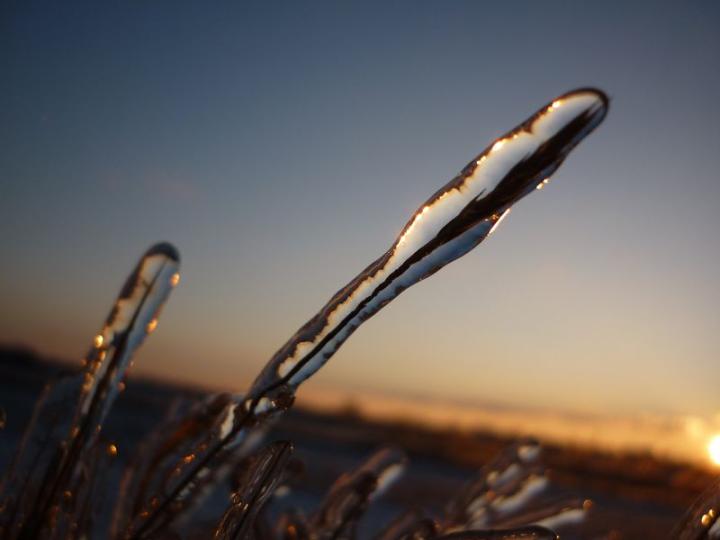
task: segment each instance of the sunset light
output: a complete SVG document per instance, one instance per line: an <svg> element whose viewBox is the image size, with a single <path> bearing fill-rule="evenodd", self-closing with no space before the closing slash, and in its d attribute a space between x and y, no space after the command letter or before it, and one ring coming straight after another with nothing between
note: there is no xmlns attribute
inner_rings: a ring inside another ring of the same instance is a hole
<svg viewBox="0 0 720 540"><path fill-rule="evenodd" d="M708 445L708 451L710 459L715 465L720 466L720 434L716 434L718 435L713 436Z"/></svg>
<svg viewBox="0 0 720 540"><path fill-rule="evenodd" d="M111 2L12 2L2 21L0 125L0 261L0 540L307 539L382 540L476 538L558 540L657 538L720 540L720 350L718 304L720 297L720 105L720 1L623 3L425 1Z"/></svg>

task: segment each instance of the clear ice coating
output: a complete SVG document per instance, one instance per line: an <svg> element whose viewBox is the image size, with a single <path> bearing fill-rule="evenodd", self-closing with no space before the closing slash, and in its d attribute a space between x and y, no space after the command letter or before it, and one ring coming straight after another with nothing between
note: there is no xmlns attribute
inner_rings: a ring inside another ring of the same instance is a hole
<svg viewBox="0 0 720 540"><path fill-rule="evenodd" d="M215 457L212 468L204 466L209 454L216 451L233 424L237 399L230 393L212 395L197 403L188 411L183 414L170 414L167 419L142 446L133 462L125 470L121 483L121 492L113 518L113 531L116 538L151 537L180 513L199 502L207 489L217 480L217 476L233 457L230 452L223 452Z"/></svg>
<svg viewBox="0 0 720 540"><path fill-rule="evenodd" d="M262 398L254 409L250 409L248 401L226 393L214 396L197 406L185 417L178 421L170 421L160 431L163 435L153 439L142 453L153 456L151 469L146 466L147 461L138 463L126 471L123 482L128 492L122 497L126 501L136 501L131 508L127 502L119 506L114 521L114 530L124 531L124 538L133 539L152 538L179 514L200 503L210 488L227 474L233 462L252 442L253 437L262 434L259 424L290 407L294 396L282 386Z"/></svg>
<svg viewBox="0 0 720 540"><path fill-rule="evenodd" d="M179 283L180 276L179 271L180 259L178 251L169 243L158 243L150 248L143 256L125 283L102 329L94 338L86 359L85 381L77 415L86 422L90 419L97 424L101 424L119 391L120 384L126 372L133 354L147 336L156 329L161 309L173 288Z"/></svg>
<svg viewBox="0 0 720 540"><path fill-rule="evenodd" d="M446 521L450 528L465 528L469 529L494 525L504 517L523 511L531 499L546 487L547 481L539 462L540 448L536 441L527 440L510 446L485 465L476 478L468 483L455 499L449 503L446 513Z"/></svg>
<svg viewBox="0 0 720 540"><path fill-rule="evenodd" d="M64 530L77 530L81 523L83 505L76 504L91 486L82 480L89 463L96 462L97 446L103 421L118 394L133 354L147 336L155 329L160 311L170 292L179 282L179 254L171 244L161 243L153 246L142 257L126 281L102 329L94 338L80 374L67 376L48 386L39 400L15 459L4 478L0 493L0 504L4 510L0 519L0 528L3 538L61 537Z"/></svg>
<svg viewBox="0 0 720 540"><path fill-rule="evenodd" d="M229 540L249 538L253 537L252 530L256 525L256 518L274 492L277 486L281 482L284 470L293 452L293 447L291 443L284 441L277 441L264 448L245 463L243 469L243 473L239 479L238 485L231 498L231 503L222 518L214 534L215 540Z"/></svg>
<svg viewBox="0 0 720 540"><path fill-rule="evenodd" d="M286 410L292 403L297 387L320 368L361 324L403 291L474 248L491 233L508 213L512 205L527 194L542 187L576 145L603 121L610 102L602 91L586 87L566 93L546 105L524 122L494 142L468 164L461 173L434 194L413 214L390 249L343 288L273 356L253 383L245 399L235 410L230 431L205 453L206 457L182 468L174 490L162 499L161 508L174 501L179 502L206 463L227 448L237 444L251 427ZM159 519L157 510L151 509L145 523L132 538L143 538L150 524Z"/></svg>
<svg viewBox="0 0 720 540"><path fill-rule="evenodd" d="M176 534L169 525L186 518L213 485L235 468L250 440L262 431L257 427L291 407L297 387L332 356L353 331L401 292L471 250L495 230L515 202L536 189L542 189L573 148L603 121L609 104L605 95L597 89L579 89L559 97L488 147L414 213L390 249L339 292L273 356L244 398L227 394L213 396L182 417L175 414L150 439L124 474L113 518L111 536L136 540ZM92 517L101 487L98 480L117 448L100 440L102 422L121 388L133 352L156 327L161 306L179 281L177 250L168 244L158 244L148 251L128 279L102 330L95 336L82 375L63 378L46 390L37 407L19 452L0 488L0 537L9 539L93 537ZM479 478L461 493L442 523L417 515L403 516L384 532L383 539L551 539L555 534L545 529L583 518L587 504L574 502L538 503L537 498L548 482L537 462L539 449L530 442L515 446L484 469ZM354 538L357 521L372 499L392 483L404 466L404 455L389 448L378 453L356 471L339 478L315 513L306 520L302 514L286 514L277 531L286 539ZM277 485L288 448L275 445L264 450L246 469L216 533L219 538L274 536L268 528L261 532L259 512ZM715 498L692 516L692 528L699 522L710 536L717 527Z"/></svg>
<svg viewBox="0 0 720 540"><path fill-rule="evenodd" d="M549 482L540 460L541 448L535 440L524 440L509 446L481 469L477 477L469 482L461 492L448 504L443 529L449 531L485 530L492 526L505 528L531 524L553 529L583 521L592 502L562 499L552 500L542 496Z"/></svg>
<svg viewBox="0 0 720 540"><path fill-rule="evenodd" d="M342 476L332 486L318 510L309 522L310 537L317 540L344 539L355 539L355 528L367 505L374 497L381 495L399 476L406 466L406 457L400 450L389 448L384 448L372 455L369 459L353 472Z"/></svg>
<svg viewBox="0 0 720 540"><path fill-rule="evenodd" d="M470 251L490 234L519 199L544 185L576 145L602 122L608 110L609 100L602 91L585 87L565 94L543 107L523 123L494 142L475 158L452 180L433 195L413 214L389 250L344 287L275 354L252 386L249 396L257 401L270 389L285 384L295 388L319 369L360 325L407 288L431 275L450 262Z"/></svg>

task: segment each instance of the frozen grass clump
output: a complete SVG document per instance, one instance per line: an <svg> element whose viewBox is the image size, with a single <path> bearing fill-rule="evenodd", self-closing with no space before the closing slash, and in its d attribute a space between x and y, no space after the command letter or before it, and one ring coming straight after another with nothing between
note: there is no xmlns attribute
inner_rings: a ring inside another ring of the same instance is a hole
<svg viewBox="0 0 720 540"><path fill-rule="evenodd" d="M299 385L321 368L359 326L403 291L468 252L489 236L519 199L544 186L572 149L603 121L610 103L602 91L586 88L566 93L543 107L523 123L488 146L455 177L417 209L388 250L339 291L275 353L244 395L219 394L204 398L185 411L171 409L163 423L143 442L123 469L118 490L109 489L108 469L118 450L102 438L103 423L124 382L133 353L156 326L161 307L179 280L179 255L170 244L158 244L147 251L129 277L100 332L95 336L81 373L63 378L45 388L22 442L0 488L0 539L110 538L120 540L187 537L187 532L204 525L203 539L314 540L355 539L361 517L375 498L400 477L407 460L401 449L381 448L355 469L339 477L317 508L307 515L299 511L287 512L272 522L268 517L275 495L286 490L294 459L292 442L278 441L262 446L262 438L274 421L292 406ZM454 497L440 516L409 508L378 533L379 540L555 539L556 531L583 520L590 509L589 500L550 499L539 446L533 441L520 441L504 450ZM718 486L691 509L674 535L679 538L712 538L717 528ZM216 490L226 490L226 506L216 509L214 526L194 523L195 510Z"/></svg>

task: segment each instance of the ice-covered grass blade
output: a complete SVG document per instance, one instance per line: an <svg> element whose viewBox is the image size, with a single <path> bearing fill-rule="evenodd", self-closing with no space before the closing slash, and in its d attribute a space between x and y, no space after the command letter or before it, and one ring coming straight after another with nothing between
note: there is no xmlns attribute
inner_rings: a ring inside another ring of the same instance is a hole
<svg viewBox="0 0 720 540"><path fill-rule="evenodd" d="M491 144L464 168L461 173L431 196L411 217L390 249L335 294L326 305L278 350L251 387L250 396L256 404L273 389L283 385L295 388L319 369L360 325L407 288L433 274L447 264L467 253L491 234L515 202L545 184L575 146L601 123L607 112L609 101L602 91L594 89L579 89L563 95L544 106L527 120Z"/></svg>
<svg viewBox="0 0 720 540"><path fill-rule="evenodd" d="M406 464L406 457L401 451L391 448L386 448L377 452L353 472L341 476L330 489L320 507L311 519L309 528L311 538L319 540L355 539L355 530L358 522L372 499L382 494L401 474Z"/></svg>
<svg viewBox="0 0 720 540"><path fill-rule="evenodd" d="M529 439L519 441L507 447L481 469L477 477L469 482L456 498L448 504L443 530L450 531L476 530L491 527L507 528L533 524L553 529L576 524L584 520L592 504L587 500L571 500L561 497L555 501L545 493L550 481L541 462L541 447L537 441Z"/></svg>
<svg viewBox="0 0 720 540"><path fill-rule="evenodd" d="M156 534L179 514L187 513L204 491L210 487L220 470L228 466L227 460L232 456L227 451L216 457L213 468L204 468L201 474L194 475L192 482L185 484L182 497L171 499L169 495L173 493L188 471L223 439L233 425L235 400L231 394L224 393L211 396L194 405L188 413L178 418L171 418L157 429L156 434L143 444L138 460L130 464L125 471L122 482L124 492L123 505L117 505L113 528L119 537L130 537L140 531L149 536ZM160 516L151 523L147 521L151 515Z"/></svg>
<svg viewBox="0 0 720 540"><path fill-rule="evenodd" d="M33 539L41 536L49 538L55 528L65 527L63 505L72 490L93 446L98 439L104 420L118 393L134 352L156 327L159 314L171 291L179 281L179 254L171 244L161 243L153 246L145 253L127 279L100 332L95 336L81 373L61 380L48 388L39 403L13 466L3 484L1 497L3 538Z"/></svg>
<svg viewBox="0 0 720 540"><path fill-rule="evenodd" d="M162 509L177 502L197 475L210 466L216 455L244 438L248 430L291 407L296 389L301 383L320 369L358 327L403 291L474 248L494 231L516 201L545 185L573 148L603 121L609 106L608 97L598 89L584 88L563 94L540 109L528 119L491 144L471 161L458 175L429 198L411 217L390 249L333 296L330 301L276 352L255 380L244 400L236 406L233 429L179 477L175 488L160 505ZM158 510L151 510L146 522L132 538L141 539L158 518Z"/></svg>
<svg viewBox="0 0 720 540"><path fill-rule="evenodd" d="M278 441L263 449L244 464L243 471L236 490L232 496L231 504L223 516L214 536L215 540L239 540L250 537L257 517L282 479L283 473L293 451L292 443L282 441Z"/></svg>

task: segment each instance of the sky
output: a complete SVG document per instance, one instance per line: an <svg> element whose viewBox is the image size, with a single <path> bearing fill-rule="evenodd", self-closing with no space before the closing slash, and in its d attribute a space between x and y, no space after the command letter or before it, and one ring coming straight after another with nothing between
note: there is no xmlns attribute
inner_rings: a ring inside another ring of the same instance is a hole
<svg viewBox="0 0 720 540"><path fill-rule="evenodd" d="M559 94L580 86L597 86L611 95L611 110L604 124L573 152L547 188L522 200L492 238L434 276L408 290L357 331L325 367L300 390L299 400L327 391L528 411L682 419L720 430L720 310L720 242L720 181L720 4L714 1L625 3L521 2L261 2L196 4L171 2L99 4L94 3L6 2L0 10L0 299L0 343L31 346L42 353L79 361L103 321L127 273L148 246L163 239L175 243L182 255L182 281L167 305L157 331L140 352L133 372L216 388L243 390L272 354L341 287L388 248L414 210L488 144Z"/></svg>

